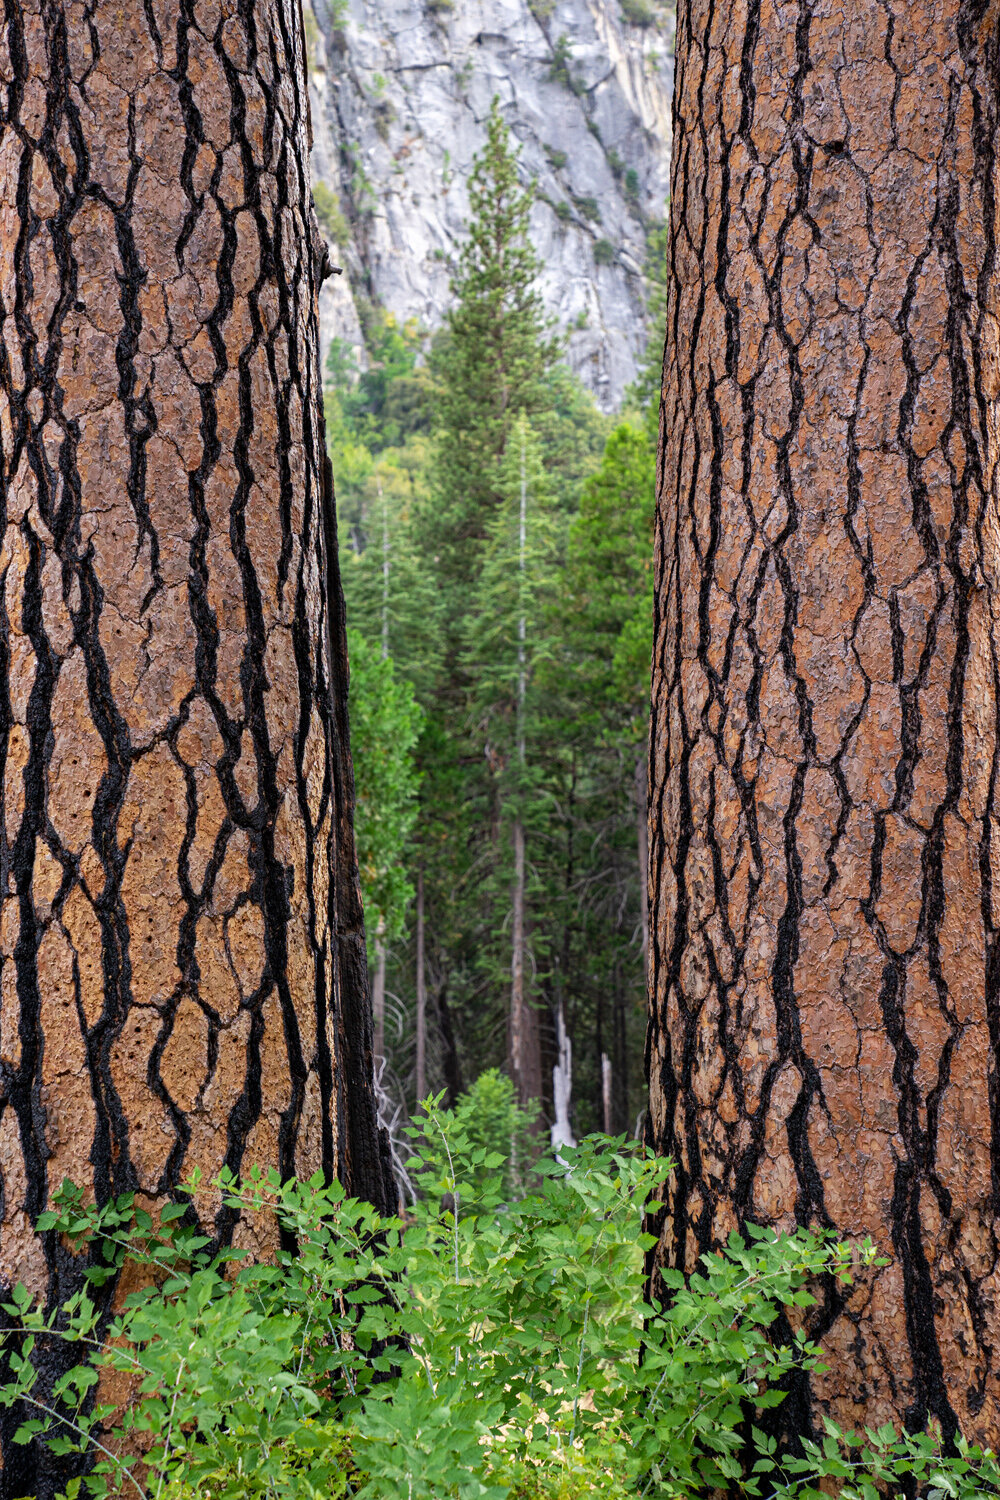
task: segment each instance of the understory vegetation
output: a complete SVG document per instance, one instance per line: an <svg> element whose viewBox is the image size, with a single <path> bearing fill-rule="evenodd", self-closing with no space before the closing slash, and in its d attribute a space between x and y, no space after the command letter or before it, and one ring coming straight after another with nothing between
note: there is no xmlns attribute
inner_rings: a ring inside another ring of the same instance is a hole
<svg viewBox="0 0 1000 1500"><path fill-rule="evenodd" d="M68 1182L38 1226L71 1251L82 1273L80 1292L56 1309L37 1308L25 1287L16 1288L4 1310L13 1327L4 1334L12 1377L0 1391L0 1403L20 1410L19 1442L45 1441L55 1453L90 1455L90 1473L66 1482L65 1499L116 1494L171 1500L331 1500L335 1496L539 1500L589 1496L840 1495L865 1500L887 1492L960 1500L999 1489L996 1461L960 1444L946 1456L934 1434L900 1435L890 1428L845 1436L828 1423L821 1439L786 1448L778 1420L788 1383L821 1364L822 1354L800 1329L823 1281L867 1274L876 1252L801 1230L791 1236L755 1229L704 1260L690 1279L662 1271L663 1301L647 1299L643 1260L653 1243L642 1226L671 1167L620 1138L594 1136L557 1154L531 1158L517 1143L530 1139L531 1119L517 1109L508 1081L492 1073L452 1111L432 1098L412 1129L410 1169L420 1195L405 1219L386 1219L322 1181L281 1183L275 1172L219 1181L220 1206L242 1216L246 1232L276 1246L272 1264L243 1264L240 1250L216 1251L194 1227L185 1192L154 1221L130 1195L96 1209ZM113 1316L102 1310L114 1283L133 1288Z"/></svg>

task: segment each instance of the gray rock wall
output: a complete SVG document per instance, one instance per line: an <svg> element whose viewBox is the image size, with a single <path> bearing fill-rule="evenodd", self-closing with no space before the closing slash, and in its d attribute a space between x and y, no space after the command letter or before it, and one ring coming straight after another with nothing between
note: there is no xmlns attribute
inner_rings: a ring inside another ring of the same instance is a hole
<svg viewBox="0 0 1000 1500"><path fill-rule="evenodd" d="M491 99L497 94L520 151L525 175L536 177L540 196L533 213L532 234L543 264L541 295L566 338L567 360L608 410L618 402L645 350L648 332L644 272L647 225L665 216L668 190L673 17L662 11L652 27L627 23L612 0L508 0L314 0L311 88L314 178L335 194L348 228L326 214L333 257L348 273L327 283L321 306L326 345L334 334L362 346L356 301L362 296L433 330L449 305L449 266L469 212L465 183L474 153L482 147Z"/></svg>

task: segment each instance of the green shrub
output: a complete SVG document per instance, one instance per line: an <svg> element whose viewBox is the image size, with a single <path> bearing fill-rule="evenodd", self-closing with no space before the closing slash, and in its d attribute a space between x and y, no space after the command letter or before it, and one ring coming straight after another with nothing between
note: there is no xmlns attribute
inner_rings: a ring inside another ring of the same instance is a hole
<svg viewBox="0 0 1000 1500"><path fill-rule="evenodd" d="M381 140L386 143L389 139L391 126L396 117L396 110L391 101L383 98L376 101L374 109L374 127Z"/></svg>
<svg viewBox="0 0 1000 1500"><path fill-rule="evenodd" d="M754 1231L710 1256L690 1279L667 1270L668 1306L645 1300L642 1219L670 1163L646 1159L623 1140L596 1138L537 1163L530 1192L512 1203L504 1198L505 1152L488 1145L513 1119L493 1080L476 1096L489 1104L489 1123L427 1101L410 1170L425 1191L407 1222L379 1219L371 1208L318 1181L281 1184L276 1173L220 1180L224 1204L251 1219L279 1219L296 1251L278 1250L273 1265L235 1266L239 1251L211 1256L207 1240L190 1227L185 1193L154 1223L129 1194L98 1210L68 1183L36 1226L76 1246L88 1288L61 1307L40 1309L22 1286L5 1303L8 1376L0 1403L27 1413L16 1439L96 1457L91 1473L67 1485L66 1500L121 1492L167 1500L330 1500L349 1494L372 1500L569 1500L596 1495L684 1500L716 1493L815 1497L819 1481L840 1485L845 1500L869 1500L902 1484L962 1500L999 1490L1000 1471L992 1457L965 1446L947 1459L934 1435L830 1434L796 1460L779 1456L758 1415L782 1402L785 1377L817 1366L821 1352L800 1335L786 1345L770 1337L781 1310L814 1302L809 1286L822 1274L849 1281L855 1253L823 1236ZM150 1280L105 1327L98 1309L128 1259ZM83 1360L47 1388L36 1375L34 1359L62 1339L78 1342ZM102 1371L130 1373L135 1394L124 1410L91 1400ZM134 1446L137 1433L147 1438L143 1470L114 1455L119 1438ZM102 1423L119 1426L106 1443Z"/></svg>
<svg viewBox="0 0 1000 1500"><path fill-rule="evenodd" d="M523 1109L518 1105L511 1080L494 1068L481 1074L469 1090L459 1098L453 1111L432 1107L408 1128L415 1160L419 1165L422 1199L427 1203L437 1203L447 1191L459 1198L459 1215L476 1213L490 1195L499 1172L501 1190L506 1198L523 1198L534 1177L534 1165L539 1153L535 1132L539 1108Z"/></svg>
<svg viewBox="0 0 1000 1500"><path fill-rule="evenodd" d="M652 27L658 19L658 8L647 0L619 0L621 18L625 23L644 28Z"/></svg>
<svg viewBox="0 0 1000 1500"><path fill-rule="evenodd" d="M593 257L596 265L610 265L614 263L615 253L614 247L611 242L603 238L596 241L593 248Z"/></svg>
<svg viewBox="0 0 1000 1500"><path fill-rule="evenodd" d="M566 164L568 158L566 152L547 145L544 148L548 160L551 166L556 170L561 170Z"/></svg>
<svg viewBox="0 0 1000 1500"><path fill-rule="evenodd" d="M585 91L583 83L574 77L571 71L572 49L567 35L561 34L553 48L553 55L549 70L549 78L561 84L575 94L580 94Z"/></svg>
<svg viewBox="0 0 1000 1500"><path fill-rule="evenodd" d="M553 205L554 211L561 222L565 223L570 221L573 215L571 205L565 200L560 200Z"/></svg>
<svg viewBox="0 0 1000 1500"><path fill-rule="evenodd" d="M315 180L313 187L313 200L318 221L331 240L342 246L350 239L350 232L347 220L342 211L338 197L323 180Z"/></svg>

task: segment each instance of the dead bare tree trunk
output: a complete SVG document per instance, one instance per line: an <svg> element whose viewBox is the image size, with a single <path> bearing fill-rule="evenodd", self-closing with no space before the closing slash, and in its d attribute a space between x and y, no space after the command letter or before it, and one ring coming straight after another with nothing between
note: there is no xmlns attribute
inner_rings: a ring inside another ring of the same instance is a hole
<svg viewBox="0 0 1000 1500"><path fill-rule="evenodd" d="M570 1112L572 1093L572 1042L566 1027L564 1003L561 994L556 1007L556 1061L553 1067L553 1121L550 1132L552 1147L557 1150L561 1146L575 1146L576 1142L571 1125Z"/></svg>
<svg viewBox="0 0 1000 1500"><path fill-rule="evenodd" d="M375 946L375 971L372 986L372 1001L374 1032L374 1054L377 1069L384 1063L386 1058L385 1045L385 1011L387 958L384 937L384 923L380 921Z"/></svg>

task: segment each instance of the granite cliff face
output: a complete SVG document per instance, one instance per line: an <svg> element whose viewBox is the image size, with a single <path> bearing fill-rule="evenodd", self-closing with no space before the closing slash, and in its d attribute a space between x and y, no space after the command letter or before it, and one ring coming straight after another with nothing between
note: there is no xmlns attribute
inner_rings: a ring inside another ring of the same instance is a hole
<svg viewBox="0 0 1000 1500"><path fill-rule="evenodd" d="M352 0L313 0L311 92L314 189L333 257L347 273L328 282L322 300L324 335L363 345L357 308L363 298L433 330L449 305L449 267L469 212L465 183L474 153L482 147L491 99L497 94L520 150L524 173L537 179L539 196L531 220L534 241L543 264L541 294L566 340L566 359L607 410L616 405L648 342L644 266L649 227L665 215L668 189L673 22L668 10L647 10L648 0Z"/></svg>

